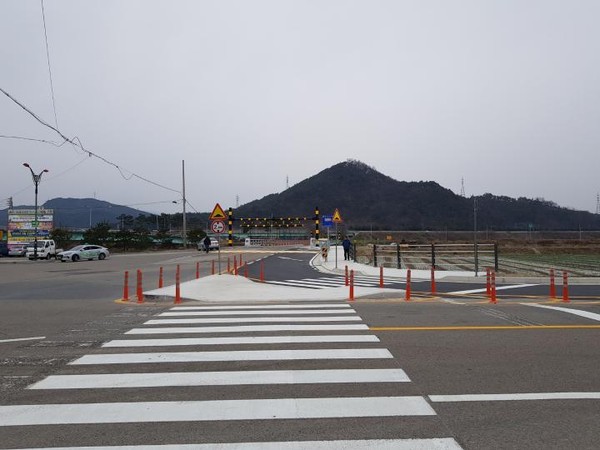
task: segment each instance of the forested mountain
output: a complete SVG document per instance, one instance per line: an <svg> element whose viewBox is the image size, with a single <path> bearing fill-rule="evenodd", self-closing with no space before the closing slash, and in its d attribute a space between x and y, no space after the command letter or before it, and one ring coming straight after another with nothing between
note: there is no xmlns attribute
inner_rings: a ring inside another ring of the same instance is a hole
<svg viewBox="0 0 600 450"><path fill-rule="evenodd" d="M477 220L479 229L512 230L522 230L532 228L538 230L553 230L600 229L600 217L589 212L566 209L547 201L522 198L516 199L486 194L482 196L466 198L458 195L434 182L411 182L397 181L358 161L349 160L335 165L293 186L279 194L273 194L241 206L235 212L235 217L262 217L313 216L315 206L319 207L321 214L333 214L335 207L339 209L347 226L359 229L433 230L473 230L474 203L477 202Z"/></svg>

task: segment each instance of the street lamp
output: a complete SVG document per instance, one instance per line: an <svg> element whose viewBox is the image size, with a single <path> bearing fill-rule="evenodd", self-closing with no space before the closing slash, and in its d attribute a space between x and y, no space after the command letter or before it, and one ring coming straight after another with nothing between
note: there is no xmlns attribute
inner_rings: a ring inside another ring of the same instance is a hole
<svg viewBox="0 0 600 450"><path fill-rule="evenodd" d="M28 163L23 163L23 166L27 167L30 170L35 187L35 199L34 222L34 260L37 260L37 246L38 224L38 186L41 181L41 178L44 173L49 171L46 169L42 170L39 174L36 175Z"/></svg>

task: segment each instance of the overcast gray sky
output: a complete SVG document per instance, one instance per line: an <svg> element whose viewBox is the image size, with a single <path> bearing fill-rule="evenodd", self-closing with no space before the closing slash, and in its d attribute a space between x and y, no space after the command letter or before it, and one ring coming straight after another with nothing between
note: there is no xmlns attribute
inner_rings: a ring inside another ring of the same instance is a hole
<svg viewBox="0 0 600 450"><path fill-rule="evenodd" d="M16 204L33 204L32 179L21 163L29 162L35 170L49 169L40 187L40 201L56 197L92 197L151 211L175 212L180 195L130 177L129 170L167 187L181 190L181 160L186 160L187 199L198 211L210 211L217 201L224 207L242 204L285 189L287 175L291 185L348 158L357 159L400 181L433 180L459 194L463 176L467 196L489 192L497 195L541 197L567 207L595 211L600 184L600 1L557 0L273 1L116 1L44 0L47 33L59 129L69 137L77 136L85 147L126 169L122 172L65 144L60 148L37 142L0 139L0 200L13 195ZM0 0L0 85L52 125L54 120L40 0ZM0 134L62 141L0 93Z"/></svg>

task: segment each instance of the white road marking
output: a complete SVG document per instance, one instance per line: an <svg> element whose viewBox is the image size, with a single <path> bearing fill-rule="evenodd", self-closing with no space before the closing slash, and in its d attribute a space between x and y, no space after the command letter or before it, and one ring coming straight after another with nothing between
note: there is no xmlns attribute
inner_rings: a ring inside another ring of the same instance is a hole
<svg viewBox="0 0 600 450"><path fill-rule="evenodd" d="M145 373L100 374L82 375L60 375L50 376L28 387L28 389L91 389L161 387L255 385L281 384L360 383L388 383L411 382L404 371L400 369L340 369L338 370L306 370L272 371L189 372Z"/></svg>
<svg viewBox="0 0 600 450"><path fill-rule="evenodd" d="M600 392L556 392L552 393L524 393L502 394L476 394L454 395L430 395L429 398L432 402L467 402L490 401L512 401L535 400L569 400L596 399L600 400Z"/></svg>
<svg viewBox="0 0 600 450"><path fill-rule="evenodd" d="M542 305L538 304L524 303L520 304L530 306L541 308L559 311L575 315L596 321L600 321L600 314L581 310L561 307Z"/></svg>
<svg viewBox="0 0 600 450"><path fill-rule="evenodd" d="M327 314L357 314L353 309L342 310L336 309L298 310L300 311L286 310L271 310L263 309L265 310L245 311L179 311L171 312L171 311L158 314L159 317L188 316L227 316L250 315L280 315L284 314L291 315L304 315Z"/></svg>
<svg viewBox="0 0 600 450"><path fill-rule="evenodd" d="M302 336L260 336L193 338L165 339L142 339L114 340L103 344L102 347L107 348L171 346L226 345L235 345L282 344L310 343L353 342L380 342L376 336L364 334L366 335L324 335Z"/></svg>
<svg viewBox="0 0 600 450"><path fill-rule="evenodd" d="M45 336L41 336L39 337L34 337L22 338L18 338L10 339L0 340L0 343L4 343L15 342L33 340L42 340L47 338Z"/></svg>
<svg viewBox="0 0 600 450"><path fill-rule="evenodd" d="M205 362L289 360L352 359L390 359L394 357L387 349L377 348L371 349L322 349L300 350L273 350L231 351L192 352L148 353L133 353L111 354L85 355L69 363L69 365L116 364L172 363L183 362Z"/></svg>
<svg viewBox="0 0 600 450"><path fill-rule="evenodd" d="M328 316L326 317L263 317L223 318L199 318L177 319L155 319L144 322L144 325L163 325L186 324L207 324L230 323L277 323L300 322L335 322L358 321L363 321L359 316L352 316L348 317L342 316Z"/></svg>
<svg viewBox="0 0 600 450"><path fill-rule="evenodd" d="M501 286L497 286L496 289L497 291L501 290L505 290L521 288L528 287L537 286L540 284L518 284L520 285ZM479 288L481 289L477 289L458 291L450 292L447 294L456 294L458 295L463 294L467 294L482 293L486 292L486 288Z"/></svg>
<svg viewBox="0 0 600 450"><path fill-rule="evenodd" d="M233 326L190 327L173 327L151 328L139 328L133 329L125 333L138 335L143 334L186 334L209 333L235 333L258 332L289 331L348 331L369 330L368 326L364 324L353 324L307 325L292 325L255 325Z"/></svg>
<svg viewBox="0 0 600 450"><path fill-rule="evenodd" d="M301 309L324 308L350 308L350 305L343 303L332 303L308 304L305 303L301 304L279 304L273 305L269 304L261 305L247 305L225 306L205 306L201 307L191 306L186 306L174 307L169 310L186 310L243 310L266 309L264 308L273 309Z"/></svg>
<svg viewBox="0 0 600 450"><path fill-rule="evenodd" d="M118 449L125 450L235 450L352 450L461 450L459 444L452 438L435 438L413 439L362 440L318 441L293 441L271 442L225 443L157 445L130 446L74 447L31 448L27 450L114 450Z"/></svg>
<svg viewBox="0 0 600 450"><path fill-rule="evenodd" d="M120 423L141 423L197 421L249 420L302 419L357 417L435 416L435 412L423 397L409 396L405 397L325 398L226 400L200 401L142 402L30 405L20 405L0 406L0 426Z"/></svg>

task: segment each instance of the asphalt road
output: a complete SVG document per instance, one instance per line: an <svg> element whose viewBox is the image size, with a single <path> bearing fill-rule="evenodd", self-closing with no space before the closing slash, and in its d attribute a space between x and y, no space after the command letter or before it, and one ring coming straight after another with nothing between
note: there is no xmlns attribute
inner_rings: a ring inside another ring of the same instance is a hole
<svg viewBox="0 0 600 450"><path fill-rule="evenodd" d="M565 303L545 299L546 285L509 289L495 306L481 296L442 294L485 287L480 283L438 283L439 297L417 296L411 303L398 299L362 299L352 303L336 302L356 312L359 320L340 320L333 325L368 325L360 331L234 331L235 324L226 332L198 333L197 329L212 325L181 325L185 330L171 336L164 331L174 325L144 324L148 320L163 320L173 304L122 305L112 301L121 295L123 271L141 269L149 286L157 282L158 267L164 267L166 280L180 263L186 280L195 277L195 263L200 262L201 275L208 274L217 255L191 252L114 256L110 260L74 264L50 262L0 262L0 443L3 448L70 446L188 444L223 442L319 441L352 440L446 439L442 444L456 443L466 449L565 449L596 449L600 440L600 398L555 399L556 393L600 393L599 320L571 312L600 314L598 286L584 284L588 297ZM262 260L268 282L325 277L308 266L309 253L272 254L268 251L242 254L245 261ZM48 382L55 375L115 375L117 383L125 383L133 373L159 376L161 386L92 387L72 389L83 380L72 378L61 388L25 389L35 382ZM314 306L313 314L251 312L241 298L244 310L214 309L209 318L238 320L244 325L258 325L266 317L313 317L321 325L332 323L329 308ZM265 371L295 371L333 370L339 376L350 376L339 382L300 382L285 384L264 381ZM390 397L401 403L400 396L423 401L434 413L414 414L381 413ZM303 338L326 335L328 340L309 343L178 341L173 339L224 338ZM359 382L352 378L364 369L406 372L407 381ZM457 401L459 394L542 394L551 396L544 400L481 398L477 401ZM201 373L217 371L221 380L240 371L245 383L196 385ZM8 411L4 407L28 405L42 416L38 425L2 424L7 416L18 422L32 411ZM267 403L273 416L282 412L271 401L285 398L294 405L287 418L253 417ZM391 357L343 357L345 351L390 351ZM59 405L70 405L81 424L60 417ZM327 351L328 355L287 359L296 351ZM276 357L252 356L255 351L281 351ZM160 353L153 362L141 362L142 353ZM343 342L335 340L350 336L378 341ZM146 413L156 406L157 422L147 422ZM258 278L259 261L249 265L250 276ZM167 339L138 347L132 344L147 339ZM261 380L249 385L252 371L261 371ZM170 404L177 401L177 407L164 417L159 416ZM114 363L101 358L116 357L136 360ZM301 399L312 399L316 406L302 406ZM159 334L128 334L135 329ZM222 252L222 264L234 254ZM437 441L424 441L425 448L432 448ZM370 448L383 448L384 442L378 441ZM104 410L107 405L116 405L111 413ZM324 291L322 303L331 304ZM8 342L16 338L41 338ZM239 353L217 356L222 351ZM388 448L399 448L400 440ZM301 410L307 417L295 416ZM126 419L115 419L122 412Z"/></svg>

